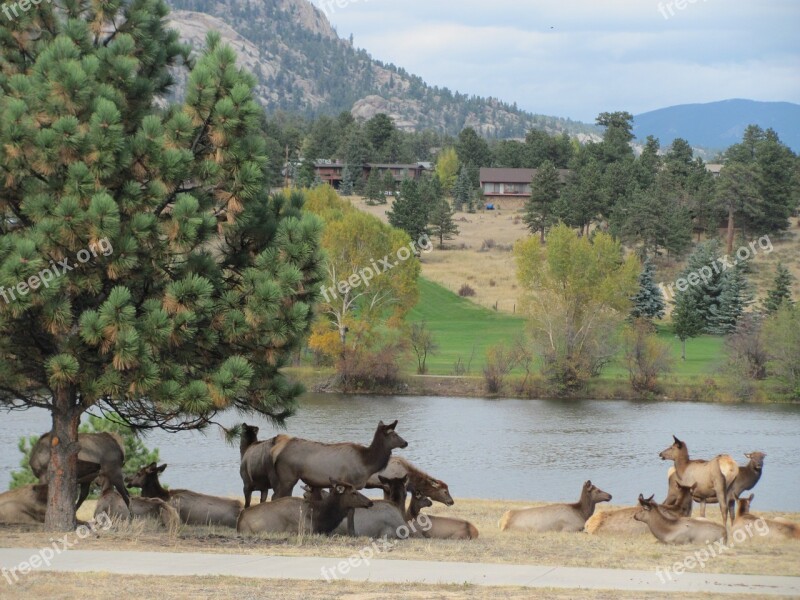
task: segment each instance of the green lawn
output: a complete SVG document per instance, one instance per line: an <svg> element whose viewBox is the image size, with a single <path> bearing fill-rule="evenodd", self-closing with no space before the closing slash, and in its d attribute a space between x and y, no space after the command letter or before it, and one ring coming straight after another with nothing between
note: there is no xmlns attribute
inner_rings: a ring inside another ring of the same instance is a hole
<svg viewBox="0 0 800 600"><path fill-rule="evenodd" d="M407 317L410 322L425 320L439 346L437 354L428 358L429 373L435 375L451 375L458 357L466 364L475 348L470 374L481 375L487 350L490 346L500 343L508 343L525 330L525 319L485 309L424 278L419 278L420 299L417 305ZM675 369L673 376L680 382L718 374L723 361L725 343L721 337L705 336L687 341L687 361L680 361L681 343L666 326L659 327L659 336L673 347L675 359ZM604 370L603 379L627 379L628 373L620 361ZM414 372L416 363L408 364L408 370Z"/></svg>
<svg viewBox="0 0 800 600"><path fill-rule="evenodd" d="M426 321L439 346L439 350L435 356L428 358L428 369L430 374L441 375L453 375L454 366L459 357L466 364L475 348L470 370L471 375L480 375L485 361L486 352L489 347L498 343L510 343L515 336L523 332L525 324L524 319L489 310L474 304L441 286L421 277L419 281L420 298L418 304L409 314L407 318L409 322Z"/></svg>

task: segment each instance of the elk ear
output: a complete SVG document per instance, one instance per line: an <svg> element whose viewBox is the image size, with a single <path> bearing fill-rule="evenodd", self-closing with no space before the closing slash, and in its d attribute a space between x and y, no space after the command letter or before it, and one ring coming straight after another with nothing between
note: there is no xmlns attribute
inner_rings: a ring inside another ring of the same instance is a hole
<svg viewBox="0 0 800 600"><path fill-rule="evenodd" d="M429 484L432 485L430 486L436 489L440 489L442 487L440 483L436 481L432 480L429 480Z"/></svg>
<svg viewBox="0 0 800 600"><path fill-rule="evenodd" d="M748 503L749 502L753 503L752 502L754 498L754 494L752 493L751 493L748 499Z"/></svg>
<svg viewBox="0 0 800 600"><path fill-rule="evenodd" d="M592 483L591 480L587 480L584 484L584 488L590 488L592 487Z"/></svg>
<svg viewBox="0 0 800 600"><path fill-rule="evenodd" d="M652 494L647 500L648 503L652 502L654 499L654 494Z"/></svg>
<svg viewBox="0 0 800 600"><path fill-rule="evenodd" d="M386 426L382 420L380 422L379 420L378 428L383 429L387 428L386 427Z"/></svg>
<svg viewBox="0 0 800 600"><path fill-rule="evenodd" d="M403 485L407 487L409 482L409 478L407 474L402 478L402 481Z"/></svg>
<svg viewBox="0 0 800 600"><path fill-rule="evenodd" d="M387 431L393 431L396 427L398 423L398 420L396 420L392 423L391 423L387 426L386 427Z"/></svg>
<svg viewBox="0 0 800 600"><path fill-rule="evenodd" d="M681 440L679 440L674 434L673 436L675 445L679 448L682 448L684 444Z"/></svg>
<svg viewBox="0 0 800 600"><path fill-rule="evenodd" d="M157 471L160 473L164 473L163 472L167 467L168 465L165 463L158 467Z"/></svg>
<svg viewBox="0 0 800 600"><path fill-rule="evenodd" d="M378 476L380 482L386 485L389 485L391 481L391 480L383 476L378 475L380 476Z"/></svg>

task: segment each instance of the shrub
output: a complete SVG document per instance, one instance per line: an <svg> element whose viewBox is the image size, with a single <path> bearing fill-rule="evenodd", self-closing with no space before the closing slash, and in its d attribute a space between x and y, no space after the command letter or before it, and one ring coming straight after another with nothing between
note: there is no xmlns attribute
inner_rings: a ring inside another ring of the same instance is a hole
<svg viewBox="0 0 800 600"><path fill-rule="evenodd" d="M476 294L475 290L472 287L465 283L461 287L458 292L459 296L464 297L474 297Z"/></svg>
<svg viewBox="0 0 800 600"><path fill-rule="evenodd" d="M509 349L501 344L489 348L487 355L486 365L483 370L484 378L488 393L496 394L501 392L505 379L515 366L518 358L514 348Z"/></svg>
<svg viewBox="0 0 800 600"><path fill-rule="evenodd" d="M635 320L625 332L624 337L624 358L629 374L631 384L634 390L641 392L657 392L659 388L658 383L658 378L672 370L673 360L671 349L669 345L661 340L653 333L651 324L645 319L641 318Z"/></svg>

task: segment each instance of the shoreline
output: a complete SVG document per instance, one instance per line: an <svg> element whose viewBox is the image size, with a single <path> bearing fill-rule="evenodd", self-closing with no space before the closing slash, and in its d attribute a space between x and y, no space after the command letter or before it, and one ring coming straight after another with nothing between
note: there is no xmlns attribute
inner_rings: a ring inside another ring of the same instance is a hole
<svg viewBox="0 0 800 600"><path fill-rule="evenodd" d="M332 369L315 369L304 367L285 368L286 374L306 386L306 392L371 396L431 396L500 399L528 399L574 401L595 400L615 400L661 402L687 402L721 404L800 404L800 400L794 399L782 392L760 382L752 399L739 399L714 377L706 377L703 381L665 382L658 393L643 393L635 391L626 379L598 379L590 381L582 390L567 393L559 392L551 385L537 378L525 388L521 389L521 377L509 377L501 393L490 394L486 391L484 379L480 376L426 375L411 374L402 376L399 383L393 387L367 388L345 390L329 385L335 373Z"/></svg>

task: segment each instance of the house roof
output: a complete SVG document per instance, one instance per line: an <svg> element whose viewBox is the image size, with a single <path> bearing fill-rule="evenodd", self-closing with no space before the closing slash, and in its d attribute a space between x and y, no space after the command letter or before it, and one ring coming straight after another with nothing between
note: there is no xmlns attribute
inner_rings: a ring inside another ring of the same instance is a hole
<svg viewBox="0 0 800 600"><path fill-rule="evenodd" d="M529 184L538 171L538 169L510 168L485 168L480 169L479 179L483 183L524 183ZM558 169L559 178L563 183L571 171L567 169Z"/></svg>

